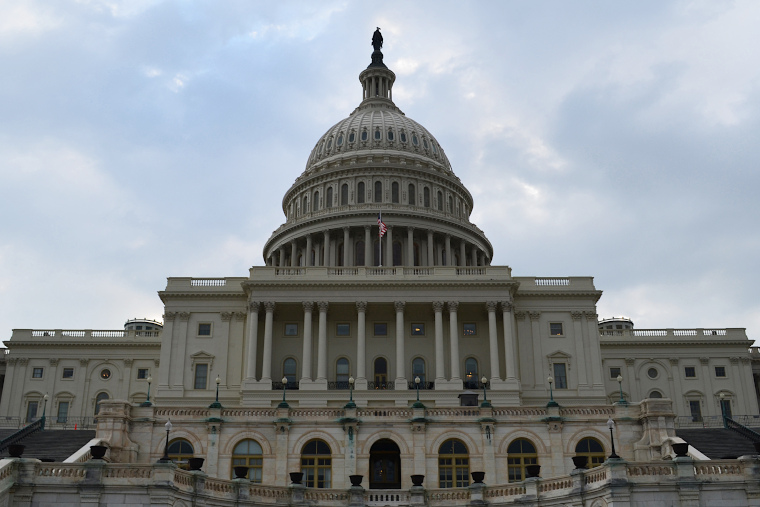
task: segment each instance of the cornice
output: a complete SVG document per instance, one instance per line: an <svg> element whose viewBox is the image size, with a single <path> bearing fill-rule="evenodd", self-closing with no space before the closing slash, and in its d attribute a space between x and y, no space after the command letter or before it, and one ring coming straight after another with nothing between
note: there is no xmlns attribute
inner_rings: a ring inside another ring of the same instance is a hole
<svg viewBox="0 0 760 507"><path fill-rule="evenodd" d="M229 292L225 293L211 292L175 292L159 291L158 294L162 302L166 303L167 299L182 298L186 299L189 298L216 299L237 299L245 296L245 294L241 292Z"/></svg>
<svg viewBox="0 0 760 507"><path fill-rule="evenodd" d="M673 337L668 341L642 341L638 340L622 341L614 341L616 342L606 341L603 336L600 344L601 348L608 347L650 346L657 346L668 347L689 345L698 346L703 346L707 345L724 347L727 346L740 346L744 348L748 348L753 343L752 340L732 341L704 341L692 340L684 341L677 339L680 337Z"/></svg>
<svg viewBox="0 0 760 507"><path fill-rule="evenodd" d="M72 341L68 338L62 338L61 341L44 341L40 342L32 341L14 341L7 343L12 346L9 349L21 347L54 347L58 346L75 347L127 347L140 347L161 348L161 341L151 342L104 342L82 341Z"/></svg>
<svg viewBox="0 0 760 507"><path fill-rule="evenodd" d="M241 284L248 295L255 290L262 290L274 287L282 289L300 289L304 287L313 288L317 287L324 288L338 288L345 289L346 287L366 289L372 289L390 287L401 287L417 289L422 288L447 288L456 289L466 287L478 288L489 287L501 287L507 289L511 292L519 286L519 282L508 280L504 281L488 280L457 281L445 280L438 282L417 280L395 281L385 280L369 281L363 280L354 282L345 280L337 281L318 281L277 280L273 281L246 281Z"/></svg>
<svg viewBox="0 0 760 507"><path fill-rule="evenodd" d="M587 297L591 296L594 297L596 302L602 297L602 291L568 291L564 292L554 291L544 291L532 290L529 292L522 292L518 291L515 295L516 298L533 298L538 297L542 298L549 297L570 298Z"/></svg>

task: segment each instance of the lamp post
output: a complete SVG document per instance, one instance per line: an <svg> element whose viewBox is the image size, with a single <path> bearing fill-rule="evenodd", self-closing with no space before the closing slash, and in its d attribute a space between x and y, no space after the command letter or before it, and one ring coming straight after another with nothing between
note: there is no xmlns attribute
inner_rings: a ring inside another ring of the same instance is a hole
<svg viewBox="0 0 760 507"><path fill-rule="evenodd" d="M610 415L607 422L607 425L609 429L611 437L611 453L609 457L609 459L620 459L620 457L616 454L615 449L614 442L613 429L615 425L615 423L611 417Z"/></svg>
<svg viewBox="0 0 760 507"><path fill-rule="evenodd" d="M349 402L343 407L346 408L356 408L356 405L353 400L353 389L355 380L351 375L348 380L350 395Z"/></svg>
<svg viewBox="0 0 760 507"><path fill-rule="evenodd" d="M491 405L489 401L488 403L487 397L486 388L488 380L484 375L481 379L481 383L483 388L484 395L484 399L482 403L481 402L481 407L491 407Z"/></svg>
<svg viewBox="0 0 760 507"><path fill-rule="evenodd" d="M618 375L616 379L619 384L620 396L618 403L622 405L628 404L624 397L623 395L622 384L623 379L622 375Z"/></svg>
<svg viewBox="0 0 760 507"><path fill-rule="evenodd" d="M171 461L168 455L169 435L172 428L172 423L168 419L165 425L166 433L166 439L164 453L162 457L158 461L158 463L170 463Z"/></svg>
<svg viewBox="0 0 760 507"><path fill-rule="evenodd" d="M146 380L148 385L146 401L145 401L140 405L143 407L149 407L153 405L150 401L150 392L152 381L152 377L149 376Z"/></svg>
<svg viewBox="0 0 760 507"><path fill-rule="evenodd" d="M725 402L725 393L721 392L719 395L719 401L722 417L724 428L728 428L724 400Z"/></svg>
<svg viewBox="0 0 760 507"><path fill-rule="evenodd" d="M278 408L289 408L289 404L286 401L286 394L288 379L285 375L282 379L283 389L283 394L282 401L278 406Z"/></svg>
<svg viewBox="0 0 760 507"><path fill-rule="evenodd" d="M46 408L47 402L50 396L46 393L43 397L44 402L43 409L43 413L41 419L40 429L44 431L46 419Z"/></svg>
<svg viewBox="0 0 760 507"><path fill-rule="evenodd" d="M219 401L219 386L221 382L219 375L218 374L215 380L216 386L216 395L215 400L210 406L209 404L209 408L216 408L220 409L223 408L220 402Z"/></svg>
<svg viewBox="0 0 760 507"><path fill-rule="evenodd" d="M559 407L558 403L554 401L553 396L553 391L552 387L554 380L554 379L551 375L547 378L548 384L549 382L550 394L550 400L547 404L547 408L552 407Z"/></svg>
<svg viewBox="0 0 760 507"><path fill-rule="evenodd" d="M421 379L419 376L415 376L414 383L415 383L416 393L416 401L413 405L413 408L425 408L424 404L420 401L419 394Z"/></svg>

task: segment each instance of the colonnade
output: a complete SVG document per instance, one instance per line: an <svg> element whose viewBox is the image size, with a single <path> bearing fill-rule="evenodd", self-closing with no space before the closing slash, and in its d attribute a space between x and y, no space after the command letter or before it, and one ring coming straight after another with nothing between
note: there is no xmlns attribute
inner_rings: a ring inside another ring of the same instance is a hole
<svg viewBox="0 0 760 507"><path fill-rule="evenodd" d="M454 388L461 389L460 358L458 314L459 301L432 301L431 305L434 312L435 362L435 376L436 388ZM301 382L327 386L327 339L327 332L329 301L303 301L303 329ZM276 303L272 301L260 302L251 300L248 307L249 314L245 368L246 380L272 383L272 363L273 318ZM516 380L516 341L512 299L498 301L489 301L485 303L488 314L488 333L491 382L504 380L500 367L499 354L497 313L500 309L502 314L505 368L506 380ZM407 389L406 358L406 336L405 301L394 301L395 319L395 375L395 389ZM367 381L366 314L369 302L359 300L356 304L357 315L356 320L357 332L356 341L356 389L366 388ZM445 377L446 365L445 358L443 317L444 309L448 311L449 325L449 375ZM265 313L262 366L260 374L257 370L259 343L259 313L263 309ZM316 377L312 370L313 363L312 356L313 343L312 322L315 309L318 314ZM392 302L370 304L385 305Z"/></svg>

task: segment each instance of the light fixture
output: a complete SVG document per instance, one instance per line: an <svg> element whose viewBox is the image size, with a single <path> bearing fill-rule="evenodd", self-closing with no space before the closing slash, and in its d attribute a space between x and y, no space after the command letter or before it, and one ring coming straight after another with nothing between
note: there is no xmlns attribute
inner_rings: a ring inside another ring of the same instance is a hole
<svg viewBox="0 0 760 507"><path fill-rule="evenodd" d="M608 459L620 459L620 457L616 454L615 450L614 441L613 429L615 425L615 423L610 415L607 422L607 425L609 429L611 438L611 453Z"/></svg>

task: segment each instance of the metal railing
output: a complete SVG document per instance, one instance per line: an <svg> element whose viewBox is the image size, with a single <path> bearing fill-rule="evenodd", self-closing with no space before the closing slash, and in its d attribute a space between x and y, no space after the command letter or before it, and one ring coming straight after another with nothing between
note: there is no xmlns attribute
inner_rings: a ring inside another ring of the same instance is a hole
<svg viewBox="0 0 760 507"><path fill-rule="evenodd" d="M288 381L287 384L287 390L297 390L299 389L299 385L298 381ZM272 389L275 390L282 390L283 388L283 383L281 382L273 382L272 385Z"/></svg>
<svg viewBox="0 0 760 507"><path fill-rule="evenodd" d="M433 390L434 388L434 382L430 381L432 382L420 382L419 387L420 390ZM417 389L417 384L413 381L408 381L408 389L412 390Z"/></svg>
<svg viewBox="0 0 760 507"><path fill-rule="evenodd" d="M328 390L348 390L349 388L349 382L347 381L328 381Z"/></svg>
<svg viewBox="0 0 760 507"><path fill-rule="evenodd" d="M9 446L17 442L31 434L44 429L45 425L45 418L43 417L31 423L7 437L0 442L0 452L4 451Z"/></svg>
<svg viewBox="0 0 760 507"><path fill-rule="evenodd" d="M395 387L394 381L385 381L381 382L369 381L367 384L367 390L393 390Z"/></svg>
<svg viewBox="0 0 760 507"><path fill-rule="evenodd" d="M675 427L684 429L693 428L721 428L725 426L722 416L679 416L675 418ZM753 428L760 428L760 415L737 415L729 418L742 426Z"/></svg>

